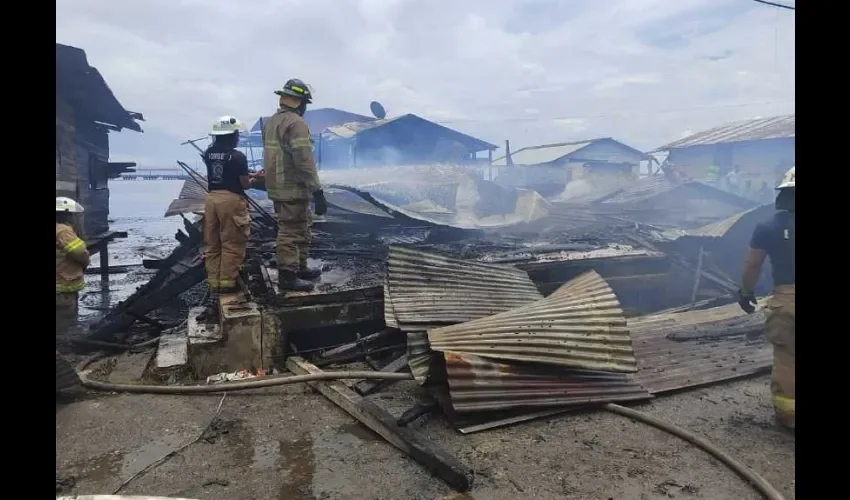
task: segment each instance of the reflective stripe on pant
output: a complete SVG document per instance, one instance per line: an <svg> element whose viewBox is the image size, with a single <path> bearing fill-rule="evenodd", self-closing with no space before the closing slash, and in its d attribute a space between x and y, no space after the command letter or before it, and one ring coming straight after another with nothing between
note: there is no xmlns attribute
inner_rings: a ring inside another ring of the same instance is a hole
<svg viewBox="0 0 850 500"><path fill-rule="evenodd" d="M780 423L791 428L795 428L795 285L781 285L774 290L774 294L767 305L765 329L765 336L773 345L774 355L771 382L772 398Z"/></svg>
<svg viewBox="0 0 850 500"><path fill-rule="evenodd" d="M278 233L276 242L278 270L286 270L297 272L306 262L311 242L309 199L300 199L288 201L276 201L275 206L278 219Z"/></svg>
<svg viewBox="0 0 850 500"><path fill-rule="evenodd" d="M248 202L243 196L227 191L212 191L206 195L204 218L204 253L206 274L211 290L235 287L238 274L245 257L247 245L250 235L250 216L248 212Z"/></svg>
<svg viewBox="0 0 850 500"><path fill-rule="evenodd" d="M74 291L69 293L56 293L56 336L67 335L69 329L73 326L77 319L78 311L78 292Z"/></svg>

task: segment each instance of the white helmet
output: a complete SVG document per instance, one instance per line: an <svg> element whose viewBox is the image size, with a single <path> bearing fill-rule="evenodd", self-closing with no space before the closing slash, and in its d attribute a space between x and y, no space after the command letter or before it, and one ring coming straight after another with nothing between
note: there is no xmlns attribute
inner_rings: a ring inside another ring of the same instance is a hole
<svg viewBox="0 0 850 500"><path fill-rule="evenodd" d="M795 167L791 167L785 174L781 182L775 189L779 190L789 188L795 188Z"/></svg>
<svg viewBox="0 0 850 500"><path fill-rule="evenodd" d="M227 135L240 132L244 128L242 122L233 116L222 116L214 122L210 135L212 136Z"/></svg>
<svg viewBox="0 0 850 500"><path fill-rule="evenodd" d="M70 198L64 197L56 197L56 212L82 213L84 210L83 206Z"/></svg>

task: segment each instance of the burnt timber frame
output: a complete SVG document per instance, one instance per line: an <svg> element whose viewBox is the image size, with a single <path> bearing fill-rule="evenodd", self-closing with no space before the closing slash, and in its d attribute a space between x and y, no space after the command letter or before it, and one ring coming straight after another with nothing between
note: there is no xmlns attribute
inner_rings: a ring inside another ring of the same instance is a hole
<svg viewBox="0 0 850 500"><path fill-rule="evenodd" d="M117 239L127 238L129 234L125 231L108 231L92 238L87 244L87 249L90 255L100 254L100 272L101 280L108 281L110 272L109 267L109 261L108 244Z"/></svg>

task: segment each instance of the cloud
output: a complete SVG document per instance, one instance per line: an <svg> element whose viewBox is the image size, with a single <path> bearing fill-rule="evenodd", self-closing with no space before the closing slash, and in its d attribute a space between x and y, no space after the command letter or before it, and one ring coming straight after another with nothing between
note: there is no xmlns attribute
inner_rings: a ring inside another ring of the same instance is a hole
<svg viewBox="0 0 850 500"><path fill-rule="evenodd" d="M125 106L146 116L145 135L127 131L112 135L113 151L172 166L175 159L194 159L194 151L178 143L204 135L214 117L230 113L250 122L277 107L272 91L292 76L301 78L315 87L315 107L335 107L367 115L370 100L382 101L390 116L412 112L498 145L508 138L515 147L609 135L644 150L676 139L682 130L700 130L735 120L794 112L795 83L795 13L744 0L573 0L467 0L463 2L399 0L217 0L147 0L143 2L117 2L109 0L57 0L57 42L83 48Z"/></svg>

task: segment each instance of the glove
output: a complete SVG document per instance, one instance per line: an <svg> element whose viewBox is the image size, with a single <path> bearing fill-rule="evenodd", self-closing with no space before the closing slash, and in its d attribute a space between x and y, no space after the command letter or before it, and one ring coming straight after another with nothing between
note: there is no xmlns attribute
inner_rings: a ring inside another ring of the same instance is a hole
<svg viewBox="0 0 850 500"><path fill-rule="evenodd" d="M323 190L319 189L313 193L313 199L315 206L315 214L319 216L325 215L327 211L327 204L326 200L324 196Z"/></svg>
<svg viewBox="0 0 850 500"><path fill-rule="evenodd" d="M739 289L738 294L738 303L742 310L747 313L751 314L755 312L755 306L758 304L754 295L744 295L743 291Z"/></svg>

